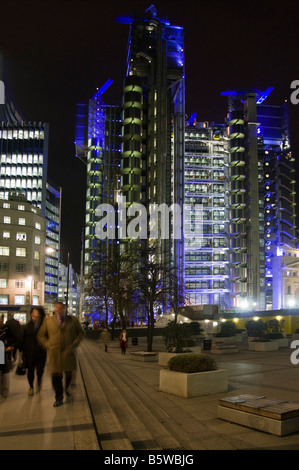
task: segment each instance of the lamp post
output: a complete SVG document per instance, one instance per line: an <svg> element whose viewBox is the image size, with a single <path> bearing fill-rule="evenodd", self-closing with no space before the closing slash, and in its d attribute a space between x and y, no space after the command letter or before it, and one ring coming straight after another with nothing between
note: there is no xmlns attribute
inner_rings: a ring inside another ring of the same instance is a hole
<svg viewBox="0 0 299 470"><path fill-rule="evenodd" d="M66 298L66 315L68 312L68 305L69 289L69 278L70 262L70 255L68 251L67 256L67 281Z"/></svg>

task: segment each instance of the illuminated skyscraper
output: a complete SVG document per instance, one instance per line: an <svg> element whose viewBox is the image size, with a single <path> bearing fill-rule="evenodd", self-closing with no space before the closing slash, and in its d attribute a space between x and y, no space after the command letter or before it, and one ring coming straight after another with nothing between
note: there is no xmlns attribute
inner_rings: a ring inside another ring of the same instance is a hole
<svg viewBox="0 0 299 470"><path fill-rule="evenodd" d="M182 27L173 25L157 16L156 8L150 7L143 18L119 18L118 21L130 24L126 73L123 97L123 132L121 194L125 198L128 209L132 203L139 203L148 208L150 204L166 205L169 209L173 203L181 208L181 218L178 222L173 219L169 221L169 237L160 237L156 238L157 256L164 266L176 268L180 285L183 287L184 270L183 229L184 173L185 92L184 65L184 36ZM176 233L179 226L182 231Z"/></svg>
<svg viewBox="0 0 299 470"><path fill-rule="evenodd" d="M289 125L286 107L265 105L264 101L272 89L268 88L265 92L256 89L225 92L221 94L228 96L229 104L227 123L229 142L229 173L228 184L229 206L229 275L231 290L227 304L231 307L245 307L263 310L277 307L278 303L275 299L275 278L281 278L280 270L273 270L273 261L278 254L283 252L285 248L296 248L294 169L289 138Z"/></svg>
<svg viewBox="0 0 299 470"><path fill-rule="evenodd" d="M15 104L9 91L7 83L3 81L5 85L5 103L0 105L0 198L7 200L11 193L23 194L28 202L40 209L40 215L46 219L46 246L45 295L45 305L50 308L52 303L57 299L58 277L58 263L60 240L60 219L61 189L47 181L49 127L47 123L26 121Z"/></svg>
<svg viewBox="0 0 299 470"><path fill-rule="evenodd" d="M228 262L227 209L228 204L227 189L228 163L228 144L225 125L213 125L208 123L196 122L196 117L194 113L186 124L185 137L185 270L185 283L186 301L192 305L218 305L225 307L230 288Z"/></svg>

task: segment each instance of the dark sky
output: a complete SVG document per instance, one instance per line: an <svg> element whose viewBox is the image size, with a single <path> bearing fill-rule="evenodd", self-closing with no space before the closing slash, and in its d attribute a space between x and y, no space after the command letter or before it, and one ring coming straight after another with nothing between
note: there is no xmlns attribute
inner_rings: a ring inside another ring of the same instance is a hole
<svg viewBox="0 0 299 470"><path fill-rule="evenodd" d="M20 110L28 120L50 122L50 136L48 175L57 184L62 185L63 195L62 220L62 248L71 253L71 261L79 272L81 232L84 225L85 185L85 168L83 163L74 156L75 121L76 103L85 102L110 78L114 82L102 97L107 104L120 104L122 85L125 67L129 26L115 22L117 16L142 15L152 3L157 7L158 15L174 24L184 27L185 40L186 96L186 112L189 116L196 111L199 120L223 122L226 112L226 99L220 96L221 91L249 87L266 88L273 85L274 90L267 100L268 104L282 104L286 100L290 102L291 81L299 79L299 14L299 1L283 1L181 0L148 0L58 0L10 0L0 4L0 51L4 54L6 70L11 91ZM295 157L299 154L299 106L290 104L291 134Z"/></svg>

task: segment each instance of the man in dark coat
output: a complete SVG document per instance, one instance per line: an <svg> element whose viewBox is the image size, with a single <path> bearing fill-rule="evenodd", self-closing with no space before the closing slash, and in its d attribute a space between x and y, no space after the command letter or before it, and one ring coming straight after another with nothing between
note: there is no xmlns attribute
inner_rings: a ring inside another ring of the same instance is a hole
<svg viewBox="0 0 299 470"><path fill-rule="evenodd" d="M17 320L12 316L13 317L6 321L5 325L8 329L7 334L7 345L8 347L12 347L13 349L12 355L14 360L16 359L16 354L18 349L20 352L22 348L23 336L23 332L24 332L23 328Z"/></svg>
<svg viewBox="0 0 299 470"><path fill-rule="evenodd" d="M41 389L42 381L47 355L47 351L39 345L37 338L37 334L45 318L45 313L43 308L39 306L31 308L31 318L24 329L23 352L23 357L24 365L27 369L27 376L29 387L28 395L34 395L34 376L36 370L37 382L37 393L39 393Z"/></svg>

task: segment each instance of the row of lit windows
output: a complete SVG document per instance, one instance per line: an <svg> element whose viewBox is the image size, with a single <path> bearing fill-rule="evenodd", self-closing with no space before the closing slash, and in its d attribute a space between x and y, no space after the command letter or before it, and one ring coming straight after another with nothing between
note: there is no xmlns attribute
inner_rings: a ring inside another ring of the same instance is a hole
<svg viewBox="0 0 299 470"><path fill-rule="evenodd" d="M20 189L24 190L29 189L37 189L42 188L42 180L31 181L24 179L18 178L14 180L15 179L7 179L1 178L0 183L0 184L2 188L11 189ZM28 195L31 195L32 199L34 200L38 199L41 200L41 191L31 191L33 192L28 191L27 194L27 198L28 200Z"/></svg>
<svg viewBox="0 0 299 470"><path fill-rule="evenodd" d="M44 131L35 129L36 130L20 129L3 129L1 130L0 131L0 138L5 139L44 139Z"/></svg>
<svg viewBox="0 0 299 470"><path fill-rule="evenodd" d="M16 235L16 240L19 241L27 241L27 233L25 232L17 232ZM10 233L9 231L3 231L3 239L10 239L11 234ZM35 236L34 239L34 243L40 245L41 243L41 237L39 236Z"/></svg>
<svg viewBox="0 0 299 470"><path fill-rule="evenodd" d="M15 288L17 289L22 288L25 289L29 281L27 280L15 280ZM1 280L0 278L0 288L7 288L8 286L8 279L6 279L2 278ZM38 288L38 281L34 280L33 283L33 288L36 289Z"/></svg>
<svg viewBox="0 0 299 470"><path fill-rule="evenodd" d="M42 165L43 163L43 156L41 153L40 155L36 154L11 154L13 155L6 154L2 154L1 157L1 164L37 164Z"/></svg>
<svg viewBox="0 0 299 470"><path fill-rule="evenodd" d="M9 216L4 216L3 219L3 223L6 224L11 224L11 217ZM21 225L26 225L26 219L24 218L18 218L18 224ZM37 230L41 230L41 225L39 222L35 222L35 227ZM25 206L20 206L22 205L18 206L18 210L25 210ZM5 208L7 204L9 207L9 204L4 203L3 206Z"/></svg>
<svg viewBox="0 0 299 470"><path fill-rule="evenodd" d="M27 256L27 252L26 248L18 247L15 250L15 256L20 257L25 257ZM6 246L0 246L0 256L10 256L10 247ZM39 260L40 258L40 252L38 251L34 251L34 259Z"/></svg>
<svg viewBox="0 0 299 470"><path fill-rule="evenodd" d="M14 305L25 305L25 295L15 295L14 298ZM8 305L9 303L9 295L3 294L1 294L0 297L0 305ZM32 298L32 305L39 305L39 296L33 295Z"/></svg>
<svg viewBox="0 0 299 470"><path fill-rule="evenodd" d="M28 166L28 167L23 165L21 166L3 166L2 164L1 169L1 176L6 175L4 176L11 177L16 177L21 176L26 177L39 176L43 176L43 169L42 167L34 166Z"/></svg>

